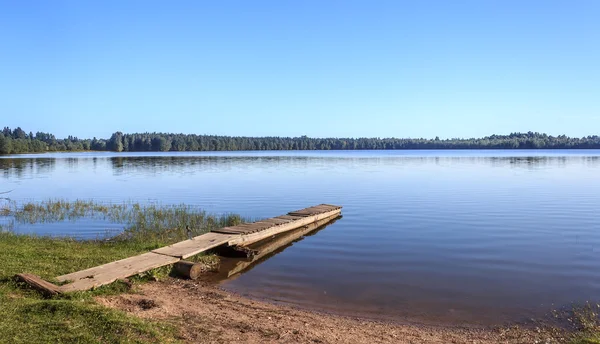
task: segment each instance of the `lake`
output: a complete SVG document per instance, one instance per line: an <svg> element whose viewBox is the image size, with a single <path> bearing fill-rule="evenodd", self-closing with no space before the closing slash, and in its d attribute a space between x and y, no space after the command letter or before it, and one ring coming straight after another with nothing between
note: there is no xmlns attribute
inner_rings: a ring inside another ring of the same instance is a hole
<svg viewBox="0 0 600 344"><path fill-rule="evenodd" d="M555 309L600 298L600 151L594 150L556 151L352 151L165 153L71 153L0 157L0 192L14 190L5 196L17 202L44 200L51 198L95 200L110 203L133 201L147 203L196 205L210 212L233 212L253 218L271 217L319 203L343 205L343 218L294 244L234 279L223 283L224 288L253 298L336 313L420 323L486 325L499 324L542 316ZM96 238L120 231L122 226L101 221L73 222L14 226L16 232Z"/></svg>

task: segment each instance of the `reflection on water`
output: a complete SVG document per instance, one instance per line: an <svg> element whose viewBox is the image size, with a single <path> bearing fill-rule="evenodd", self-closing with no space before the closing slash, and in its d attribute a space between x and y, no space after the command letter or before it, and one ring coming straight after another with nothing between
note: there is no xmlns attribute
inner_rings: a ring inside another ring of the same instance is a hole
<svg viewBox="0 0 600 344"><path fill-rule="evenodd" d="M56 154L51 158L12 158L8 157L0 158L0 171L4 178L23 178L38 177L51 174L56 167L57 161L63 168L73 171L83 168L94 170L101 168L105 169L109 167L115 175L134 173L154 174L164 172L181 172L186 169L190 172L207 172L233 168L242 165L257 166L263 168L275 168L281 165L295 167L305 167L315 163L325 162L336 165L343 164L351 166L358 165L385 165L402 166L466 164L532 169L548 167L558 167L576 163L588 166L596 166L600 164L600 156L526 156L522 157L508 156L398 156L374 157L354 157L346 152L349 156L340 157L284 156L185 156L178 155L170 156L140 156L124 157L120 156L98 157L69 157L63 158Z"/></svg>
<svg viewBox="0 0 600 344"><path fill-rule="evenodd" d="M8 197L18 202L51 198L88 199L104 202L129 201L200 206L210 212L235 212L246 217L270 217L314 204L325 203L342 205L344 218L315 235L295 243L223 286L246 295L298 306L407 321L494 324L542 315L552 309L572 303L598 299L600 294L600 151L506 151L266 152L143 154L120 154L104 153L0 157L0 191L13 190ZM53 234L70 234L84 232L92 238L107 231L103 224L88 225L60 223L50 229ZM20 231L46 233L49 227L26 227Z"/></svg>
<svg viewBox="0 0 600 344"><path fill-rule="evenodd" d="M56 163L56 159L50 158L15 159L5 158L0 160L0 171L4 178L27 178L40 175L49 174L53 171Z"/></svg>

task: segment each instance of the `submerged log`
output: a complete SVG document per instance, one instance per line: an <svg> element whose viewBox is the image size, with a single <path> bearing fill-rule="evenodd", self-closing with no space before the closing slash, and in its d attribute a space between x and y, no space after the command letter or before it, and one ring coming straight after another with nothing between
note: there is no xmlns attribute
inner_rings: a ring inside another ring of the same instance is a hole
<svg viewBox="0 0 600 344"><path fill-rule="evenodd" d="M182 260L176 263L175 263L173 268L176 274L182 277L194 280L200 277L203 272L207 270L204 264L191 262L189 261Z"/></svg>
<svg viewBox="0 0 600 344"><path fill-rule="evenodd" d="M22 282L27 284L31 287L37 290L43 294L48 297L54 296L63 293L59 286L46 281L35 275L26 273L21 274L16 274L15 278L18 282Z"/></svg>

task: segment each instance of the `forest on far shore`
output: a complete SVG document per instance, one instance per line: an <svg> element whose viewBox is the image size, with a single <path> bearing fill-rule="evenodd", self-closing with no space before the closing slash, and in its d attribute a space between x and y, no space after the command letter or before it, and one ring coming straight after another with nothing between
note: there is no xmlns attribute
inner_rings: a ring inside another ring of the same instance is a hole
<svg viewBox="0 0 600 344"><path fill-rule="evenodd" d="M423 138L311 138L306 136L296 137L243 137L162 133L141 133L127 134L117 132L107 139L82 139L72 136L58 140L53 134L41 132L29 133L20 128L12 129L5 127L0 134L0 154L11 154L72 151L156 152L179 151L229 151L266 150L350 150L455 149L600 149L600 137L596 135L579 138L562 135L554 136L536 132L514 133L507 135L494 135L478 138L427 139Z"/></svg>

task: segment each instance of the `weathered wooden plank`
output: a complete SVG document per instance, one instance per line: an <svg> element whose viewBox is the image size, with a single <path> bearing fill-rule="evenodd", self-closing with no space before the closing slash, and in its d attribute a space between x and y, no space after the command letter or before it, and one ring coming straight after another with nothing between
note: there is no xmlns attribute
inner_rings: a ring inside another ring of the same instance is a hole
<svg viewBox="0 0 600 344"><path fill-rule="evenodd" d="M168 257L166 258L156 256L149 252L144 254L123 259L102 265L64 275L55 278L60 282L75 281L75 280L91 278L104 273L107 271L112 269L130 266L138 264L142 261L149 261L151 262L155 260L160 262L165 261L179 261Z"/></svg>
<svg viewBox="0 0 600 344"><path fill-rule="evenodd" d="M298 212L290 213L291 215L304 217L314 215L316 214L313 212L308 211L304 211L302 212Z"/></svg>
<svg viewBox="0 0 600 344"><path fill-rule="evenodd" d="M306 216L307 215L311 215L325 212L338 209L335 207L333 207L329 205L317 205L319 206L315 206L307 208L306 208L288 213L288 214L297 215L302 215Z"/></svg>
<svg viewBox="0 0 600 344"><path fill-rule="evenodd" d="M297 216L301 216L305 217L308 216L315 215L329 211L331 210L322 211L306 210L308 211L298 212L293 213L291 214Z"/></svg>
<svg viewBox="0 0 600 344"><path fill-rule="evenodd" d="M274 235L288 231L311 223L325 218L340 214L341 210L334 210L320 214L307 216L292 222L274 227L255 233L244 235L235 236L231 240L227 241L229 245L240 245L244 246L265 239Z"/></svg>
<svg viewBox="0 0 600 344"><path fill-rule="evenodd" d="M94 276L104 272L104 270L111 269L117 266L125 266L140 259L145 259L138 256L133 256L135 257L130 257L102 265L79 271L63 275L56 277L56 280L60 282L74 281L80 279L86 278L90 278Z"/></svg>
<svg viewBox="0 0 600 344"><path fill-rule="evenodd" d="M300 210L289 212L288 215L292 215L303 216L312 215L329 211L335 210L335 209L328 206L324 206L321 205L317 206L306 208Z"/></svg>
<svg viewBox="0 0 600 344"><path fill-rule="evenodd" d="M264 243L264 245L250 247L253 249L259 252L250 258L252 259L250 260L237 261L226 273L228 278L246 269L266 256L281 248L306 235L338 217L340 215L335 215L304 226L300 228L281 235L274 240Z"/></svg>
<svg viewBox="0 0 600 344"><path fill-rule="evenodd" d="M230 235L215 233L210 232L193 238L189 240L184 241L165 247L153 250L152 252L177 258L184 259L202 252L226 243L233 237Z"/></svg>
<svg viewBox="0 0 600 344"><path fill-rule="evenodd" d="M262 221L260 222L265 222L273 224L278 225L290 222L294 220L286 219L275 218L271 218Z"/></svg>
<svg viewBox="0 0 600 344"><path fill-rule="evenodd" d="M252 225L254 223L244 223L242 224L240 224L233 227L235 228L246 228Z"/></svg>
<svg viewBox="0 0 600 344"><path fill-rule="evenodd" d="M305 212L309 210L309 208L304 208L302 209L301 209L293 211L288 212L288 214L290 213Z"/></svg>
<svg viewBox="0 0 600 344"><path fill-rule="evenodd" d="M273 226L275 224L263 221L259 221L259 222L252 223L252 224L245 228L250 230L254 230L258 229L259 230L268 228Z"/></svg>
<svg viewBox="0 0 600 344"><path fill-rule="evenodd" d="M321 204L324 206L328 206L333 209L342 209L342 207L340 206L328 204Z"/></svg>
<svg viewBox="0 0 600 344"><path fill-rule="evenodd" d="M236 226L232 227L228 227L220 229L216 229L211 232L217 233L230 234L242 234L249 233L254 231L256 227L249 224L245 224L245 225Z"/></svg>
<svg viewBox="0 0 600 344"><path fill-rule="evenodd" d="M325 204L321 204L313 207L311 208L324 209L329 210L333 210L342 209L340 208L342 207L333 205Z"/></svg>
<svg viewBox="0 0 600 344"><path fill-rule="evenodd" d="M246 223L234 227L229 229L229 231L244 233L252 232L256 230L258 226L254 223ZM228 231L221 231L223 232L221 233L226 233ZM214 231L217 232L222 232L218 230L217 230Z"/></svg>
<svg viewBox="0 0 600 344"><path fill-rule="evenodd" d="M290 220L274 219L267 219L269 220L264 220L259 222L264 229L283 224L291 222Z"/></svg>
<svg viewBox="0 0 600 344"><path fill-rule="evenodd" d="M229 235L227 234L235 235L244 234L248 232L248 231L244 229L230 228L224 228L222 229L214 230L211 232L216 233L222 234Z"/></svg>
<svg viewBox="0 0 600 344"><path fill-rule="evenodd" d="M276 217L276 219L286 219L292 221L298 220L304 217L302 216L297 216L287 215L284 215Z"/></svg>
<svg viewBox="0 0 600 344"><path fill-rule="evenodd" d="M276 225L275 223L264 220L258 222L247 224L243 226L228 227L214 230L212 231L216 233L233 234L244 234L251 233L263 230Z"/></svg>
<svg viewBox="0 0 600 344"><path fill-rule="evenodd" d="M291 215L299 217L304 217L309 216L312 214L308 212L292 212L294 213L289 213L289 215Z"/></svg>
<svg viewBox="0 0 600 344"><path fill-rule="evenodd" d="M175 263L181 259L165 255L149 252L143 254L118 261L106 264L102 266L86 270L86 274L81 274L75 273L70 275L78 274L76 278L69 278L65 279L63 275L57 279L65 281L72 280L73 282L60 287L60 291L67 292L90 289L111 283L119 279L131 276L156 268Z"/></svg>
<svg viewBox="0 0 600 344"><path fill-rule="evenodd" d="M22 282L27 284L32 288L37 290L46 296L50 297L62 293L60 287L56 285L46 281L35 275L27 273L21 273L23 274L18 274L14 277L18 282Z"/></svg>
<svg viewBox="0 0 600 344"><path fill-rule="evenodd" d="M321 204L313 207L310 208L319 209L333 210L336 208L329 205Z"/></svg>

